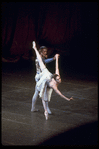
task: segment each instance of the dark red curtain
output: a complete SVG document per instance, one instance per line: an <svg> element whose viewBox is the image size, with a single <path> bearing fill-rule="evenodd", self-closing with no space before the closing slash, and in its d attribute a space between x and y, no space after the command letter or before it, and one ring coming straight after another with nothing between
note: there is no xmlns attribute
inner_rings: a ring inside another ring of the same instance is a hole
<svg viewBox="0 0 99 149"><path fill-rule="evenodd" d="M29 51L31 50L32 46L32 42L34 39L37 43L38 49L40 45L44 45L49 46L49 53L55 49L62 52L65 50L67 45L69 46L71 39L81 31L81 22L80 5L82 4L75 2L76 3L66 2L37 2L3 2L2 5L2 53L3 61L5 60L14 61L19 59L19 57L23 55L24 58L29 56ZM62 45L62 49L60 48ZM51 47L54 47L54 49L52 48Z"/></svg>

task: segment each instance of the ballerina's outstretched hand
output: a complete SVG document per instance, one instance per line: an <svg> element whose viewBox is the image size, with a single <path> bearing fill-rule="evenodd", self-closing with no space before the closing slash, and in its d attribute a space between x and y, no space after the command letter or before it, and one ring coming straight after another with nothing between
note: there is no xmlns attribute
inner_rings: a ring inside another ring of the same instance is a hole
<svg viewBox="0 0 99 149"><path fill-rule="evenodd" d="M70 100L74 100L73 97L73 95L70 99Z"/></svg>

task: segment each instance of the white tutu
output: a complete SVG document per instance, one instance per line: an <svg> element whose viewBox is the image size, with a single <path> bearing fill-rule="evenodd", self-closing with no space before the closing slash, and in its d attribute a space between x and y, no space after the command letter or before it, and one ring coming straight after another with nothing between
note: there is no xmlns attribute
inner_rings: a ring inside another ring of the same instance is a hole
<svg viewBox="0 0 99 149"><path fill-rule="evenodd" d="M52 77L52 73L50 73L47 69L46 67L41 73L36 76L36 79L40 79L39 78L41 79L37 82L36 86L37 88L40 92L39 94L40 98L44 99L46 101L50 101L51 96L53 89L52 88L48 88L47 83L48 82L50 82Z"/></svg>

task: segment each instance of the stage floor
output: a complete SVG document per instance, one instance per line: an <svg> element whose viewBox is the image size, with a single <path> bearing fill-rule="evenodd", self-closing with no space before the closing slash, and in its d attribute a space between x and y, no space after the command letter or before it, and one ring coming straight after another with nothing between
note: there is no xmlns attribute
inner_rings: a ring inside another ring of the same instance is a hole
<svg viewBox="0 0 99 149"><path fill-rule="evenodd" d="M64 77L59 87L60 91L66 96L69 97L73 96L74 100L70 101L67 101L58 96L53 90L53 92L51 100L49 104L50 110L52 111L52 115L49 115L49 118L46 122L44 115L44 110L42 104L41 99L38 98L36 105L39 110L38 112L31 112L31 102L35 87L35 82L34 78L35 74L33 71L28 71L28 69L20 70L14 70L8 71L7 69L2 71L2 89L1 114L1 136L2 134L1 140L2 145L97 145L98 137L97 139L98 127L98 85L97 81L92 81L89 79L79 79L71 77Z"/></svg>

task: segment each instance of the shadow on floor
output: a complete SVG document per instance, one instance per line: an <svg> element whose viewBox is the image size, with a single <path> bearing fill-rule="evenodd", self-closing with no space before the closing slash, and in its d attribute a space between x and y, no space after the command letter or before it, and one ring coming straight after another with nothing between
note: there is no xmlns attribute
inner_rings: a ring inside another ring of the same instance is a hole
<svg viewBox="0 0 99 149"><path fill-rule="evenodd" d="M86 124L70 130L63 133L58 134L58 135L51 138L47 140L46 140L40 144L38 145L47 145L51 146L54 145L52 146L57 145L81 145L81 146L84 145L93 145L97 146L98 144L98 123L97 121L95 122Z"/></svg>

